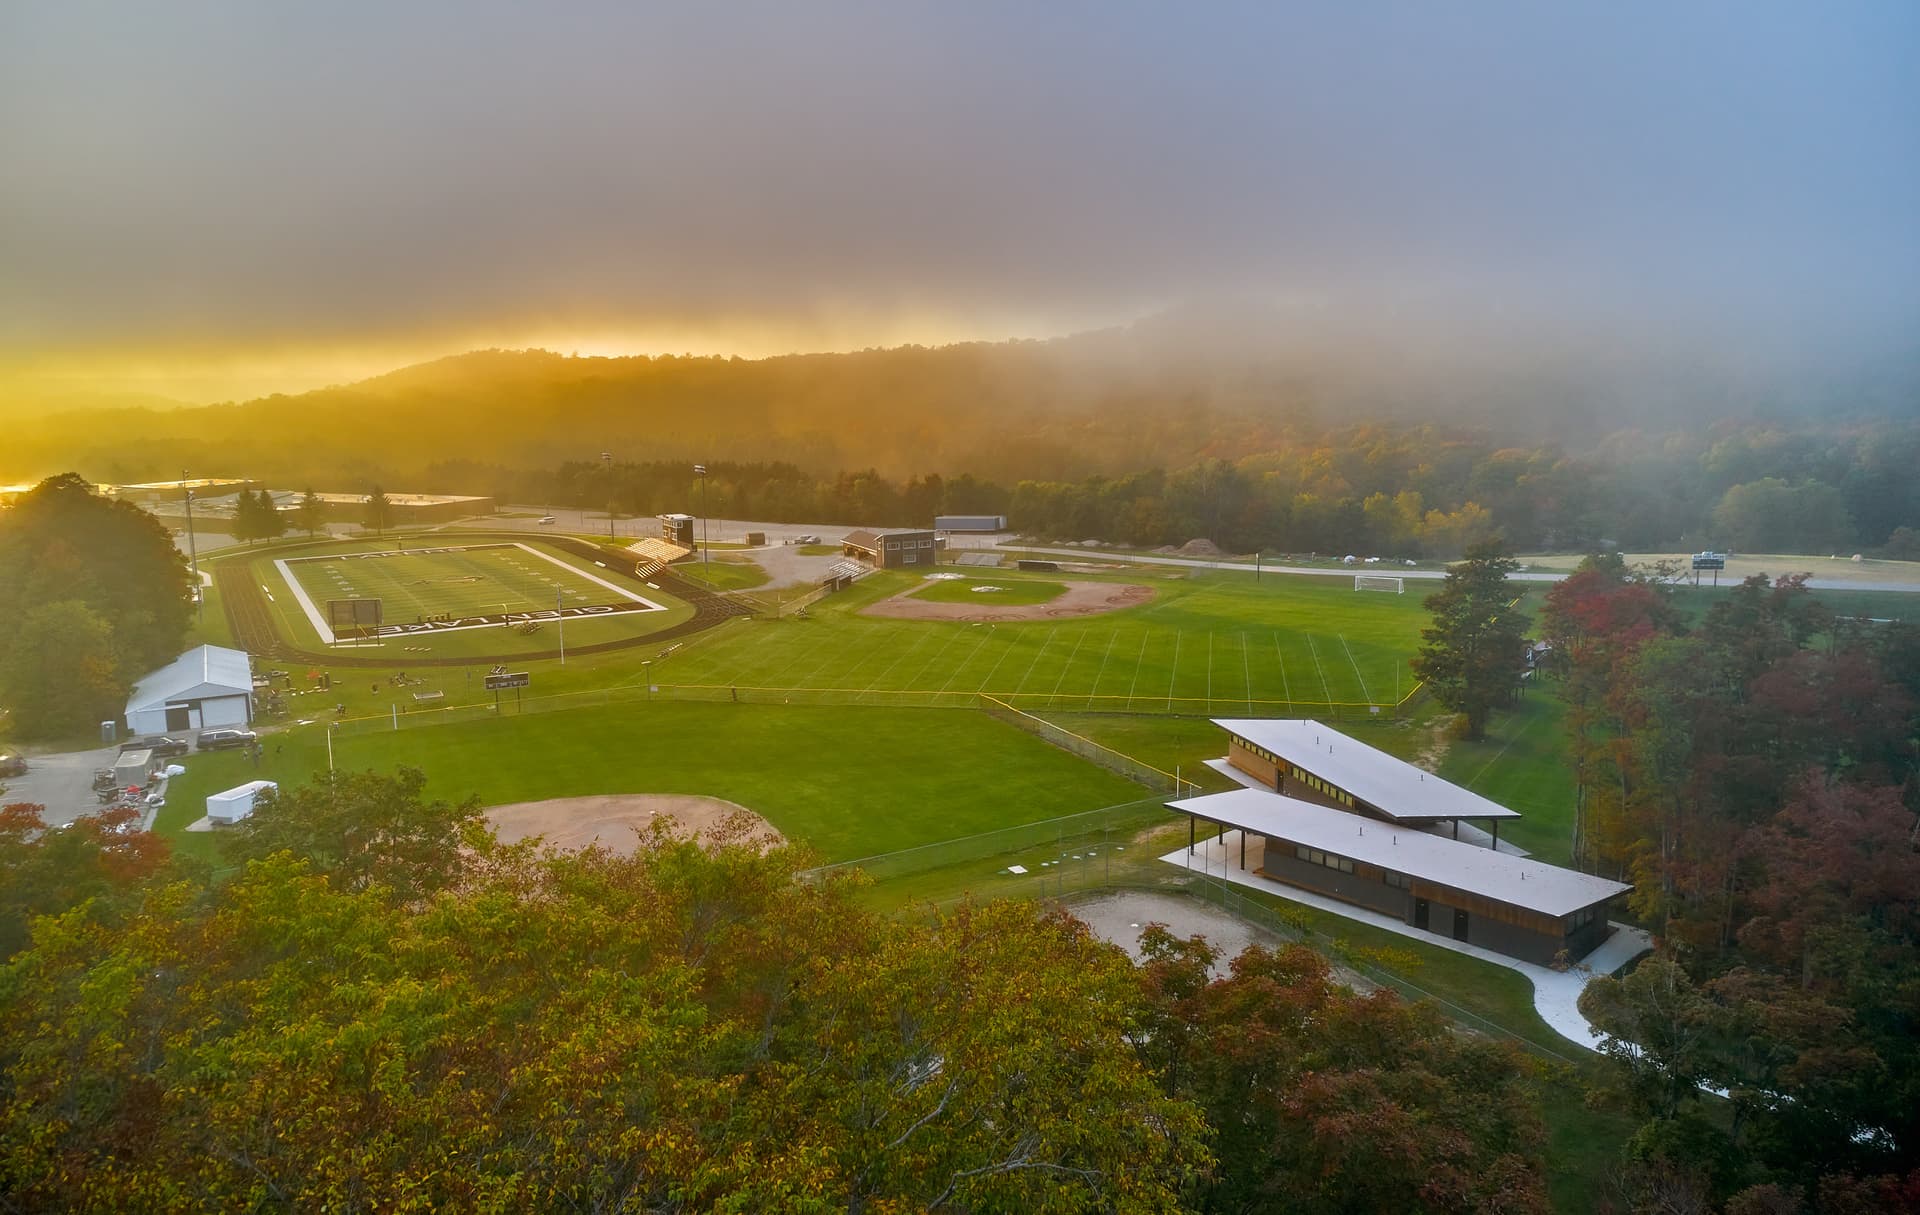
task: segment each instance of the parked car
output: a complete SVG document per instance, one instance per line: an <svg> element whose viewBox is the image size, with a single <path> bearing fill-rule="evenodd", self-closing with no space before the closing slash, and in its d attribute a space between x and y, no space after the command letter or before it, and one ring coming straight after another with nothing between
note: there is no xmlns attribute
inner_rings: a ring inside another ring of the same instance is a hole
<svg viewBox="0 0 1920 1215"><path fill-rule="evenodd" d="M812 534L803 534L796 537L794 543L801 545L815 545L821 542L819 536Z"/></svg>
<svg viewBox="0 0 1920 1215"><path fill-rule="evenodd" d="M28 769L26 762L20 755L9 753L0 753L0 777L24 775Z"/></svg>
<svg viewBox="0 0 1920 1215"><path fill-rule="evenodd" d="M242 748L253 745L257 740L255 732L248 730L230 729L205 730L197 738L197 748L202 751L222 749Z"/></svg>
<svg viewBox="0 0 1920 1215"><path fill-rule="evenodd" d="M557 522L556 517L551 515L547 515L539 518L536 522L541 525L551 525Z"/></svg>
<svg viewBox="0 0 1920 1215"><path fill-rule="evenodd" d="M186 740L163 736L155 736L133 739L123 743L119 749L121 754L142 750L149 750L157 757L168 757L187 754L191 748Z"/></svg>

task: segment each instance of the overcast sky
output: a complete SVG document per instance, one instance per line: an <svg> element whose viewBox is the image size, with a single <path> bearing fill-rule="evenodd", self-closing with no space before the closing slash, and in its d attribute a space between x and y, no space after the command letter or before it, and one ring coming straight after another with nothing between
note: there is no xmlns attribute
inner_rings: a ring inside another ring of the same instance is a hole
<svg viewBox="0 0 1920 1215"><path fill-rule="evenodd" d="M1066 332L1221 293L1267 295L1355 313L1388 303L1398 316L1509 315L1725 344L1786 342L1812 357L1878 356L1920 331L1920 4L1453 3L1280 5L948 4L89 4L12 0L0 7L0 356L29 359L60 351L218 352L401 349L572 342L587 348L772 350Z"/></svg>

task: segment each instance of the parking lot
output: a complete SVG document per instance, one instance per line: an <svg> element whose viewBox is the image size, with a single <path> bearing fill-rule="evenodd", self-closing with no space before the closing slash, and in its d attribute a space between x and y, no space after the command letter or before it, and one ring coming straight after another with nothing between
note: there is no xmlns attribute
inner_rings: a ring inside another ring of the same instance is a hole
<svg viewBox="0 0 1920 1215"><path fill-rule="evenodd" d="M5 803L32 803L44 806L44 821L51 825L63 824L98 810L100 806L91 786L94 770L110 766L119 757L116 745L81 752L27 756L29 768L26 774L1 780Z"/></svg>

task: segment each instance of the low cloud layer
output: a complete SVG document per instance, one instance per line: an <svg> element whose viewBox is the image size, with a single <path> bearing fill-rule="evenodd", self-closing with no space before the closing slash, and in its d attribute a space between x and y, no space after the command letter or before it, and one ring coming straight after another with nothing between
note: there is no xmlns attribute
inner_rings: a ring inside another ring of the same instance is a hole
<svg viewBox="0 0 1920 1215"><path fill-rule="evenodd" d="M1254 294L1417 332L1450 317L1591 332L1601 348L1655 339L1819 361L1885 357L1920 328L1920 10L1908 5L1316 6L877 5L501 6L199 4L101 7L9 4L0 32L0 357L59 350L551 342L582 334L601 347L780 349L1059 332L1122 320L1191 299Z"/></svg>

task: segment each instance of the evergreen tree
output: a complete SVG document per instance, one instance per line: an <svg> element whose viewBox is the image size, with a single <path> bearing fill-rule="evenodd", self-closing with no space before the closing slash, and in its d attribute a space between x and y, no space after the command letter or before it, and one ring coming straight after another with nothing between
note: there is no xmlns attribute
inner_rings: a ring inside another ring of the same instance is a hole
<svg viewBox="0 0 1920 1215"><path fill-rule="evenodd" d="M232 526L233 537L249 544L263 535L257 504L248 488L242 487L236 498Z"/></svg>
<svg viewBox="0 0 1920 1215"><path fill-rule="evenodd" d="M259 537L265 539L274 539L284 535L287 529L287 522L278 509L271 495L263 488L256 493L256 521Z"/></svg>
<svg viewBox="0 0 1920 1215"><path fill-rule="evenodd" d="M1463 716L1468 739L1482 740L1492 711L1510 699L1524 669L1523 637L1529 618L1510 607L1516 593L1507 578L1519 565L1504 553L1499 542L1492 539L1469 546L1464 560L1450 568L1443 589L1426 599L1424 605L1433 614L1434 623L1423 631L1423 646L1411 666L1441 705Z"/></svg>
<svg viewBox="0 0 1920 1215"><path fill-rule="evenodd" d="M375 485L367 500L362 525L379 533L383 532L390 523L391 506L381 487Z"/></svg>
<svg viewBox="0 0 1920 1215"><path fill-rule="evenodd" d="M324 528L326 517L325 505L312 489L308 487L292 516L292 525L312 536Z"/></svg>

